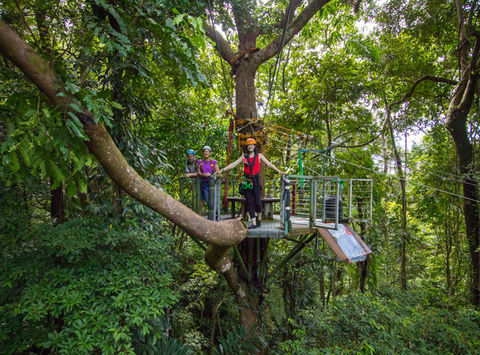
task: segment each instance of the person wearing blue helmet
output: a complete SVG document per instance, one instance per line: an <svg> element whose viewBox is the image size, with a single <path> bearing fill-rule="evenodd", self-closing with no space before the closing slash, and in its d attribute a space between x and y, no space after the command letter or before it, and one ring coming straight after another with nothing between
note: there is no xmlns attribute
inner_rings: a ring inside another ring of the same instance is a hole
<svg viewBox="0 0 480 355"><path fill-rule="evenodd" d="M195 151L192 149L188 149L186 152L187 159L186 164L185 173L185 177L192 177L192 178L197 176L197 160Z"/></svg>

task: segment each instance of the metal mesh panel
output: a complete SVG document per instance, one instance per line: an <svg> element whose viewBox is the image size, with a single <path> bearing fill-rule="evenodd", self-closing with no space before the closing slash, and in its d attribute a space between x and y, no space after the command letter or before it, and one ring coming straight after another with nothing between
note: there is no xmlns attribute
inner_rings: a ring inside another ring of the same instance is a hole
<svg viewBox="0 0 480 355"><path fill-rule="evenodd" d="M195 178L179 177L180 191L180 201L187 206L197 212L198 212L199 208L199 178Z"/></svg>
<svg viewBox="0 0 480 355"><path fill-rule="evenodd" d="M291 216L298 216L309 217L311 208L310 203L312 195L311 186L311 179L307 178L290 178L291 188Z"/></svg>
<svg viewBox="0 0 480 355"><path fill-rule="evenodd" d="M316 193L317 198L316 201L316 218L323 222L331 222L341 219L341 214L343 203L341 198L337 200L337 196L339 187L338 178L336 177L324 177L317 180Z"/></svg>
<svg viewBox="0 0 480 355"><path fill-rule="evenodd" d="M361 222L371 221L372 217L373 199L373 179L349 179L348 200L349 201L348 208L348 215L349 219Z"/></svg>

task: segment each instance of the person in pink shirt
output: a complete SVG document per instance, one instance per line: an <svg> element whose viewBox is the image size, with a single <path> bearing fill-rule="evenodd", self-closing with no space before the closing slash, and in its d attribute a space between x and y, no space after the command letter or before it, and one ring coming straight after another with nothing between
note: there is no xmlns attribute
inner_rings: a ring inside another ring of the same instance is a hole
<svg viewBox="0 0 480 355"><path fill-rule="evenodd" d="M203 159L197 161L197 176L201 177L200 188L200 200L205 201L208 206L209 194L209 187L211 176L212 175L219 172L219 169L217 161L211 158L211 148L208 146L204 146L202 150L203 152ZM200 205L200 212L201 210L201 203Z"/></svg>

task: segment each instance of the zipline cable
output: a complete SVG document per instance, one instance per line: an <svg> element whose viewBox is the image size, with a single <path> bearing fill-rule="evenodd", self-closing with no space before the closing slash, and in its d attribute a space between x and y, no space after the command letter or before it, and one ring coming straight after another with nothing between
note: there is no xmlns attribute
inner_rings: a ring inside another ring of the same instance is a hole
<svg viewBox="0 0 480 355"><path fill-rule="evenodd" d="M324 155L330 159L340 161L347 164L360 168L371 171L375 174L379 175L383 175L394 179L401 180L420 186L433 190L454 196L462 199L469 200L475 202L480 203L480 200L470 198L443 190L424 184L415 181L410 179L402 178L386 173L378 171L358 164L352 163L341 159L330 156ZM304 151L306 149L290 147L290 148L275 147L276 150L281 151L289 151L292 153ZM284 142L278 139L271 137L270 139L279 143L285 144ZM454 180L454 181L463 183L471 185L477 185L474 183L464 182L462 181ZM447 177L436 174L432 174L445 179L450 179ZM312 169L305 167L312 171ZM317 174L319 172L313 171ZM425 173L429 173L427 172L423 171Z"/></svg>
<svg viewBox="0 0 480 355"><path fill-rule="evenodd" d="M472 178L468 179L475 182L471 182L463 181L461 176L453 174L446 173L446 175L442 175L422 169L417 168L409 166L403 160L400 162L405 165L410 172L417 172L435 176L439 178L444 180L448 180L469 185L474 186L478 185L478 181ZM395 169L395 161L385 161L384 159L380 158L371 157L371 159L381 164L388 163L390 169ZM431 169L433 171L440 172L439 170Z"/></svg>
<svg viewBox="0 0 480 355"><path fill-rule="evenodd" d="M447 180L464 184L472 186L476 186L478 181L470 178L471 181L475 181L473 183L471 182L461 180L461 176L456 175L452 174L442 175L430 172L423 169L417 169L409 167L407 168L411 171L414 171L438 177L440 179ZM275 146L277 147L273 148L280 152L289 150L292 153L297 153L304 149L300 148L295 148L293 147L287 148ZM378 158L372 157L371 159L380 164L385 162L385 160ZM395 163L396 162L392 161L387 163L393 166L388 167L394 170L395 166ZM272 137L271 136L271 140L278 143L285 143L280 140ZM452 178L457 177L458 179ZM434 170L437 171L439 170Z"/></svg>
<svg viewBox="0 0 480 355"><path fill-rule="evenodd" d="M470 198L460 195L452 193L448 191L443 190L427 185L417 182L413 180L402 178L386 173L377 171L373 169L360 165L346 161L341 159L328 156L328 158L333 160L340 161L347 164L352 165L356 167L371 171L375 174L380 175L384 175L390 178L400 180L420 186L457 197L467 200L474 201L472 202L480 203L480 200L478 200Z"/></svg>

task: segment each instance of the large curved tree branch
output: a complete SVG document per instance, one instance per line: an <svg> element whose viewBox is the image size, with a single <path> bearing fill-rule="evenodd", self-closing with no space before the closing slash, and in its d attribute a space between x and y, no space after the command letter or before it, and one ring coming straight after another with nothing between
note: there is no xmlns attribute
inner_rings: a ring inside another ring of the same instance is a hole
<svg viewBox="0 0 480 355"><path fill-rule="evenodd" d="M289 10L287 5L287 11L286 11L284 16L280 22L273 25L273 27L277 28L278 29L283 29L285 25L285 21L286 23L287 19L289 22L290 24L293 19L293 17L287 13L290 11L291 14L294 14L295 12L302 2L302 0L291 0L290 5L291 3L291 9ZM288 19L290 17L290 19L289 20Z"/></svg>
<svg viewBox="0 0 480 355"><path fill-rule="evenodd" d="M307 6L288 26L285 33L284 41L283 45L289 42L310 20L317 12L319 9L332 0L312 0ZM264 62L276 55L279 51L282 45L282 34L279 34L273 41L261 50L254 55L259 65Z"/></svg>
<svg viewBox="0 0 480 355"><path fill-rule="evenodd" d="M94 123L93 117L87 113L81 113L77 115L84 125L84 130L90 140L85 144L98 160L106 172L120 187L137 200L159 213L190 234L208 243L224 248L236 245L246 237L246 231L242 223L238 220L219 222L210 221L203 218L190 209L179 202L166 193L156 188L142 178L138 174L128 163L113 141L103 125ZM68 111L71 99L59 97L59 81L49 64L38 55L34 50L3 22L0 20L0 52L17 66L50 100L54 105L59 106L63 111Z"/></svg>
<svg viewBox="0 0 480 355"><path fill-rule="evenodd" d="M390 110L396 105L401 104L408 100L413 94L417 86L422 82L427 80L440 83L444 83L452 85L456 85L459 83L455 80L453 80L445 78L428 75L424 75L415 81L409 91L405 93L401 99L397 101L395 101L388 105L388 107Z"/></svg>
<svg viewBox="0 0 480 355"><path fill-rule="evenodd" d="M480 35L478 34L476 35L474 47L471 54L470 62L466 76L468 79L468 81L461 99L459 109L469 112L472 104L473 104L473 99L475 95L480 75L479 72L478 62L480 62Z"/></svg>
<svg viewBox="0 0 480 355"><path fill-rule="evenodd" d="M249 0L244 0L240 1L230 1L232 9L233 15L239 38L239 51L247 50L253 47L257 37L260 33L258 23L256 18L253 14L255 13L255 1Z"/></svg>
<svg viewBox="0 0 480 355"><path fill-rule="evenodd" d="M223 59L230 63L235 56L235 53L226 39L217 31L212 27L206 23L205 28L206 34L215 44Z"/></svg>

